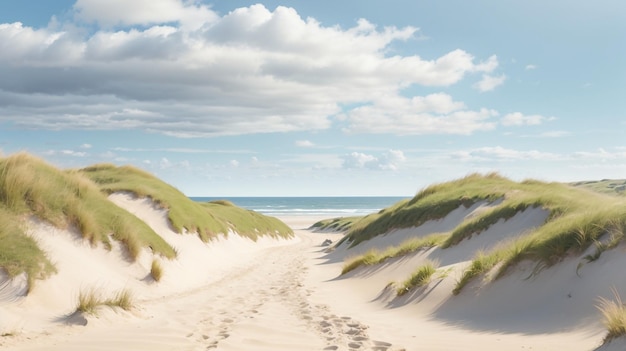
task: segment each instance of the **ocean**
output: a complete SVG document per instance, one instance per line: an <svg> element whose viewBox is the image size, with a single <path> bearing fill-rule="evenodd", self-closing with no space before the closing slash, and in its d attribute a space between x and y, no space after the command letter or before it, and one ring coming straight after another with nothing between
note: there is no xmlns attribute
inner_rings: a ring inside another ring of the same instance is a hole
<svg viewBox="0 0 626 351"><path fill-rule="evenodd" d="M193 201L204 202L219 200L227 200L232 202L237 206L271 216L325 216L329 218L353 216L360 216L377 212L384 208L388 207L408 197L220 197L190 197Z"/></svg>

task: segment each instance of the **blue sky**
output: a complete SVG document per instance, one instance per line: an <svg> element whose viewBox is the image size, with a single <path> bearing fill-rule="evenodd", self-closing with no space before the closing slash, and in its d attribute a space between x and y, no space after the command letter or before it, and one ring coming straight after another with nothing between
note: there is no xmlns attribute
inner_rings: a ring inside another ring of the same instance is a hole
<svg viewBox="0 0 626 351"><path fill-rule="evenodd" d="M26 150L61 168L82 167L97 163L131 164L150 171L191 196L284 196L411 195L430 183L453 179L474 172L497 171L516 180L531 178L552 181L567 181L626 177L626 4L622 1L386 1L250 1L115 0L26 0L0 2L0 149L4 155Z"/></svg>

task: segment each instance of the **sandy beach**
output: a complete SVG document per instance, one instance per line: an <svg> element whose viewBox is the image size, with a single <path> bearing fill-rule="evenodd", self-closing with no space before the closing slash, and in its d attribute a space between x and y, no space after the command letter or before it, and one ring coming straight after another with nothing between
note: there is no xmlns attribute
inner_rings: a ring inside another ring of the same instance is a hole
<svg viewBox="0 0 626 351"><path fill-rule="evenodd" d="M531 282L519 278L528 273L522 270L498 281L487 289L475 286L472 292L453 297L450 293L455 280L455 268L463 265L474 250L487 244L491 233L514 235L544 218L546 214L540 209L524 211L508 221L496 225L477 239L448 252L430 250L387 262L373 269L361 269L340 277L341 268L346 257L358 253L340 246L330 253L321 245L324 240L338 241L342 234L310 232L307 228L321 218L301 216L280 218L294 229L296 237L290 240L261 239L257 243L232 235L207 245L199 245L198 237L174 234L169 227L164 213L147 200L135 199L123 194L111 196L112 200L144 220L177 249L180 258L171 262L164 261L165 275L161 283L146 281L146 271L152 258L147 254L136 263L129 263L113 252L88 247L72 238L72 234L51 228L43 224L34 227L33 233L59 268L60 273L38 284L28 297L23 297L18 280L4 281L0 288L0 325L3 335L0 344L5 350L262 350L455 350L468 349L494 350L593 350L601 344L604 331L594 306L583 303L596 293L592 284L577 285L569 273L575 261L549 269ZM77 291L87 286L97 286L103 293L121 288L131 289L136 299L136 307L128 312L102 306L96 315L73 315ZM388 283L409 274L417 262L427 257L439 259L441 266L450 265L450 274L417 291L398 298L386 287ZM411 231L435 232L444 229L485 205L455 211L443 220L430 222ZM404 229L373 240L359 250L392 243L412 234ZM606 261L618 265L623 259L616 253L607 254ZM611 268L600 264L588 269L606 270Z"/></svg>

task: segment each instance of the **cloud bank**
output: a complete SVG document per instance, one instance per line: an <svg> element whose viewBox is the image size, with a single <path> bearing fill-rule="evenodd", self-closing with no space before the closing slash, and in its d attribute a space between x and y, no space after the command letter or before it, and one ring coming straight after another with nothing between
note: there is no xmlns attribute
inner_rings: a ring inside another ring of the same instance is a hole
<svg viewBox="0 0 626 351"><path fill-rule="evenodd" d="M457 83L469 74L484 74L487 78L499 65L495 55L481 61L459 48L431 60L415 55L389 55L389 47L394 42L412 40L418 32L417 28L378 27L362 18L351 29L323 25L312 18L302 18L293 8L277 7L273 12L261 5L240 8L222 16L192 1L172 0L154 1L78 0L73 7L75 23L58 24L45 28L33 28L18 22L0 25L0 122L27 129L121 130L134 129L181 137L197 137L328 129L336 119L349 121L345 131L356 133L428 134L433 133L464 134L495 128L490 120L497 112L488 109L470 110L446 94L406 97L399 93L408 86L446 87ZM502 83L495 81L480 84L486 90ZM95 30L87 31L85 26L95 26ZM363 107L344 110L350 105Z"/></svg>

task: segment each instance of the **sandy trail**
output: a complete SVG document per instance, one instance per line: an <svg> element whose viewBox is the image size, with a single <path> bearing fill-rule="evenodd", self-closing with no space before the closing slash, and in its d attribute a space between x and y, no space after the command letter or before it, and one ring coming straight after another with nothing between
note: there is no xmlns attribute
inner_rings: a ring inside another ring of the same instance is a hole
<svg viewBox="0 0 626 351"><path fill-rule="evenodd" d="M365 350L396 350L403 349L385 341L371 339L368 334L368 326L348 316L339 315L326 305L312 303L310 297L316 287L305 283L309 263L315 251L320 249L312 234L297 231L298 239L293 244L267 248L255 254L255 258L244 264L231 267L223 279L194 290L161 298L138 302L138 307L133 313L115 312L105 308L95 317L89 317L88 326L77 325L73 326L59 325L41 335L22 335L7 341L3 348L9 350L107 350L113 349L136 350Z"/></svg>

